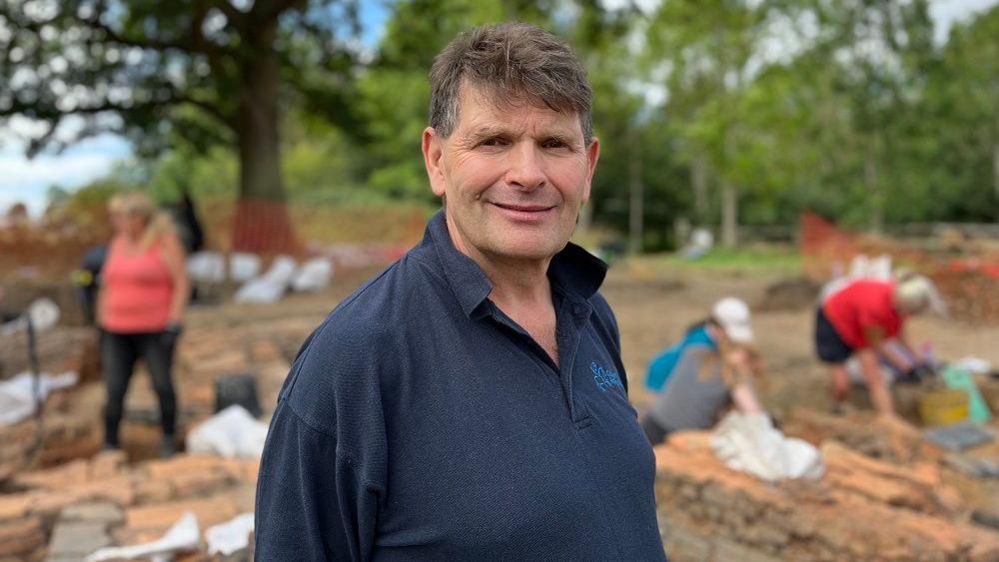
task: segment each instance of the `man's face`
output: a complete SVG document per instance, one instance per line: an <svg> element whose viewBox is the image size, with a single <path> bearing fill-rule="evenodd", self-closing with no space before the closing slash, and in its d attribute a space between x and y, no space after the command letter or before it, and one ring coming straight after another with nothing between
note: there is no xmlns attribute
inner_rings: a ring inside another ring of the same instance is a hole
<svg viewBox="0 0 999 562"><path fill-rule="evenodd" d="M480 90L466 84L461 86L459 100L459 123L446 140L429 127L423 133L423 151L433 193L446 199L446 216L451 237L457 248L474 259L482 257L493 260L542 260L550 258L564 247L571 235L581 206L589 197L592 176L599 155L599 145L595 138L585 146L578 114L563 114L520 99L511 105L497 104Z"/></svg>

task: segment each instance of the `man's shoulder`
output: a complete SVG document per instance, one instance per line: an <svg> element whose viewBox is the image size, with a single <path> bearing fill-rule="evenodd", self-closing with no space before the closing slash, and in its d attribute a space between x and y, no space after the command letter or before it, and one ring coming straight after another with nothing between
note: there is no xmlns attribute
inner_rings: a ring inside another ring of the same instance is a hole
<svg viewBox="0 0 999 562"><path fill-rule="evenodd" d="M308 418L307 410L318 404L333 404L342 402L342 398L378 385L380 373L392 371L386 368L397 355L391 351L404 344L411 318L422 313L417 309L428 300L417 295L428 290L433 275L429 267L411 252L369 280L338 304L305 341L298 353L282 395L302 418Z"/></svg>
<svg viewBox="0 0 999 562"><path fill-rule="evenodd" d="M587 301L592 308L596 323L606 326L613 331L617 332L618 328L615 315L610 305L599 291L589 297Z"/></svg>
<svg viewBox="0 0 999 562"><path fill-rule="evenodd" d="M425 254L414 249L381 272L366 281L357 289L341 301L329 314L319 329L326 331L334 331L344 329L366 332L375 331L385 327L388 320L405 312L415 304L423 302L419 299L412 299L413 295L422 292L431 291L439 278Z"/></svg>

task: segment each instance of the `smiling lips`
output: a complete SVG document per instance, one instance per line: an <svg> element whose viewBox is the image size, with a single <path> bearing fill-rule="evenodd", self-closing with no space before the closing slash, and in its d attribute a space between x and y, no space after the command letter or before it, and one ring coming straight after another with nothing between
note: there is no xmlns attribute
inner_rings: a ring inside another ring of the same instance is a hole
<svg viewBox="0 0 999 562"><path fill-rule="evenodd" d="M554 206L521 204L506 204L493 202L494 205L504 210L519 213L542 213L554 209Z"/></svg>
<svg viewBox="0 0 999 562"><path fill-rule="evenodd" d="M518 222L535 222L540 221L549 216L549 212L556 208L554 206L531 204L514 204L496 203L491 203L502 212L501 213L509 219Z"/></svg>

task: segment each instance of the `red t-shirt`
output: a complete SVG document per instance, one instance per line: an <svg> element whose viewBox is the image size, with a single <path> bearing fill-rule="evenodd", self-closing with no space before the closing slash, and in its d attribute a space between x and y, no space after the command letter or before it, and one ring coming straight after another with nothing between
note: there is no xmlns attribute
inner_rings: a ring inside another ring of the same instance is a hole
<svg viewBox="0 0 999 562"><path fill-rule="evenodd" d="M826 317L846 344L855 349L863 349L871 346L865 335L865 328L876 327L882 330L885 338L895 337L900 333L904 319L894 307L893 296L894 283L887 281L862 279L853 282L828 297L823 307Z"/></svg>
<svg viewBox="0 0 999 562"><path fill-rule="evenodd" d="M111 242L106 262L101 271L103 298L102 327L115 333L147 333L163 331L167 325L174 289L172 276L163 258L160 245L156 243L141 253L131 254L125 253L122 239L116 238Z"/></svg>

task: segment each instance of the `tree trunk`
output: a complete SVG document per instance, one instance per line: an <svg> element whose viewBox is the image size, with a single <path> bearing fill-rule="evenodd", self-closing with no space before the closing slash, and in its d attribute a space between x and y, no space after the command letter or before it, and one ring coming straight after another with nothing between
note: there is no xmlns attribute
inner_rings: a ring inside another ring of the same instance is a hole
<svg viewBox="0 0 999 562"><path fill-rule="evenodd" d="M869 227L871 231L876 234L880 234L883 230L884 214L882 199L878 183L877 157L875 147L870 147L865 156L864 165L864 179L868 194L870 214L869 216L870 220Z"/></svg>
<svg viewBox="0 0 999 562"><path fill-rule="evenodd" d="M692 183L694 198L694 206L695 214L693 223L697 226L702 227L707 224L708 212L707 162L704 157L699 155L694 158L692 164Z"/></svg>
<svg viewBox="0 0 999 562"><path fill-rule="evenodd" d="M722 228L721 233L721 242L724 247L729 248L735 248L738 244L738 195L736 187L732 184L730 180L723 179L721 183Z"/></svg>
<svg viewBox="0 0 999 562"><path fill-rule="evenodd" d="M637 134L633 133L630 140L629 161L629 191L630 195L629 212L629 250L633 255L642 252L644 224L644 188L641 177L641 159L640 144L637 139Z"/></svg>
<svg viewBox="0 0 999 562"><path fill-rule="evenodd" d="M993 146L993 184L995 192L997 204L996 211L996 220L999 221L999 141Z"/></svg>
<svg viewBox="0 0 999 562"><path fill-rule="evenodd" d="M233 235L233 250L264 254L294 253L297 246L289 218L281 170L278 97L279 77L279 62L275 55L266 54L245 63L242 69L242 90L239 102L237 130L240 165L240 190ZM267 36L261 36L261 41L268 41Z"/></svg>

